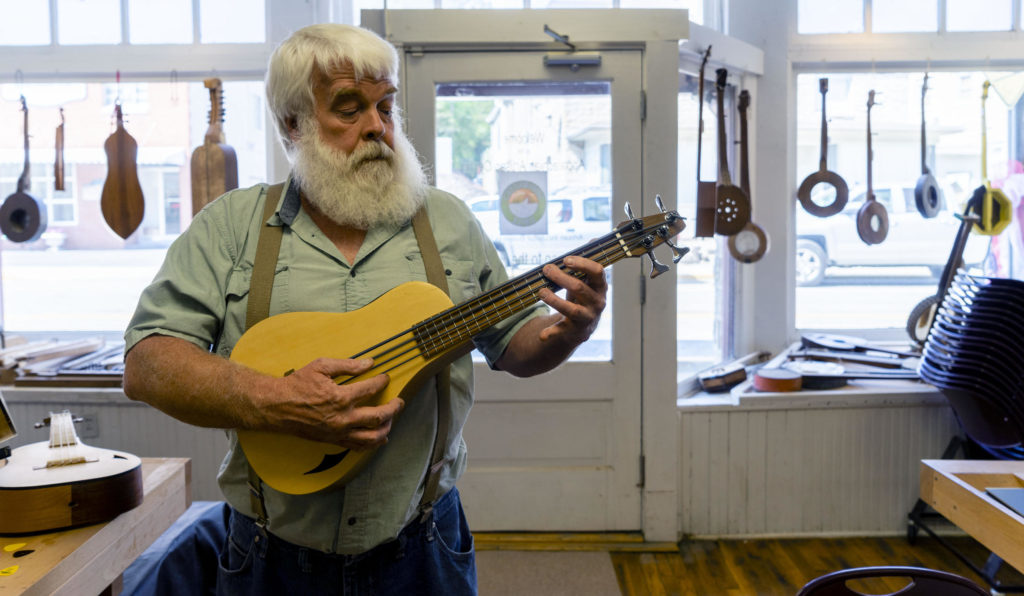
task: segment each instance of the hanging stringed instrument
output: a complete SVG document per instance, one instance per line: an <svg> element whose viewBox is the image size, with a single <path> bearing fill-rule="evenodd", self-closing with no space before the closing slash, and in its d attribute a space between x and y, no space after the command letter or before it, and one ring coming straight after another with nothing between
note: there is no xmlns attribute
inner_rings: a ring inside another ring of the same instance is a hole
<svg viewBox="0 0 1024 596"><path fill-rule="evenodd" d="M224 114L221 80L217 77L204 80L204 86L210 90L211 109L209 116L209 126L202 145L195 149L191 158L192 214L196 214L207 204L226 192L238 187L238 178L237 157L233 148L226 144L222 126Z"/></svg>
<svg viewBox="0 0 1024 596"><path fill-rule="evenodd" d="M698 123L697 146L697 168L696 172L697 184L695 227L695 237L713 237L715 230L716 192L716 183L712 181L701 181L702 142L704 127L704 122L703 118L705 71L711 51L710 44L705 50L699 71L698 86Z"/></svg>
<svg viewBox="0 0 1024 596"><path fill-rule="evenodd" d="M717 120L719 171L716 194L715 233L720 235L731 236L743 229L750 219L750 204L749 199L743 190L732 183L729 172L728 155L725 121L724 97L727 78L727 69L721 68L716 70L716 83L718 116Z"/></svg>
<svg viewBox="0 0 1024 596"><path fill-rule="evenodd" d="M931 173L926 162L927 152L926 133L925 100L928 87L929 73L925 72L921 95L921 139L920 143L921 159L921 174L915 186L914 194L916 207L924 218L935 218L941 210L941 196L937 181Z"/></svg>
<svg viewBox="0 0 1024 596"><path fill-rule="evenodd" d="M47 228L47 212L44 203L28 194L31 187L31 173L29 151L28 107L25 99L22 95L20 99L23 118L24 162L22 172L17 181L16 192L8 196L0 207L0 229L11 242L31 242L37 240Z"/></svg>
<svg viewBox="0 0 1024 596"><path fill-rule="evenodd" d="M744 263L752 263L761 259L768 250L768 238L762 227L751 220L737 234L728 237L728 248L733 258ZM742 90L739 96L738 107L740 118L740 186L752 204L752 198L749 175L749 147L747 113L750 103L750 94L748 90Z"/></svg>
<svg viewBox="0 0 1024 596"><path fill-rule="evenodd" d="M889 228L887 209L877 200L873 190L872 162L873 160L871 120L871 110L875 103L875 91L870 89L867 104L867 187L865 202L858 211L856 220L857 232L862 241L869 245L879 244L886 239Z"/></svg>
<svg viewBox="0 0 1024 596"><path fill-rule="evenodd" d="M819 217L828 217L842 211L848 200L849 191L847 183L840 175L828 169L827 164L828 142L828 134L826 112L826 95L828 91L828 78L819 78L819 89L821 96L821 128L819 170L809 175L803 180L798 189L797 198L807 212ZM835 191L835 198L829 205L819 205L812 198L812 188L822 183L832 186Z"/></svg>
<svg viewBox="0 0 1024 596"><path fill-rule="evenodd" d="M399 397L411 399L424 381L473 348L472 337L534 304L542 288L557 289L542 273L542 265L455 307L442 289L425 282L405 282L360 309L348 312L291 312L268 317L247 330L234 347L229 359L271 376L282 377L320 357L343 358L373 358L373 368L357 376L340 376L334 380L341 385L386 373L391 381L376 399L375 406ZM293 494L306 494L347 482L368 463L375 450L352 451L332 444L272 432L237 430L238 440L249 462L262 481L278 491ZM653 264L652 277L669 268L653 259L653 248L665 242L680 256L686 252L670 242L685 226L684 219L672 210L628 221L615 230L550 263L580 278L583 274L565 269L564 258L573 254L589 258L607 267L622 259L650 255Z"/></svg>
<svg viewBox="0 0 1024 596"><path fill-rule="evenodd" d="M54 175L54 188L57 192L65 190L64 137L64 112L62 106L59 111L60 113L60 124L57 126L55 134L55 152Z"/></svg>
<svg viewBox="0 0 1024 596"><path fill-rule="evenodd" d="M104 219L115 233L125 240L135 231L142 222L145 205L142 191L138 176L136 163L138 148L137 141L124 129L121 103L115 103L116 131L105 140L104 147L108 160L108 171L101 195L101 208Z"/></svg>
<svg viewBox="0 0 1024 596"><path fill-rule="evenodd" d="M986 79L983 84L981 130L981 176L986 190L982 201L981 220L975 224L975 229L979 234L992 236L999 235L1009 224L1012 219L1012 203L1006 194L1001 189L993 187L988 177L987 162L987 135L986 104L991 83Z"/></svg>
<svg viewBox="0 0 1024 596"><path fill-rule="evenodd" d="M14 449L8 459L0 462L0 530L0 534L18 534L47 531L107 521L140 504L143 498L141 460L136 456L121 452L87 446L78 439L71 413L64 411L50 416L50 439Z"/></svg>

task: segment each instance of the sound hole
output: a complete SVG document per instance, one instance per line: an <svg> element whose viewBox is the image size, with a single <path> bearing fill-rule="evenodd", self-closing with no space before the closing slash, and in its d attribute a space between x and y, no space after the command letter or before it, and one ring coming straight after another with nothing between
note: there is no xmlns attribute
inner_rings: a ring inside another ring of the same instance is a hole
<svg viewBox="0 0 1024 596"><path fill-rule="evenodd" d="M18 233L24 232L28 227L30 216L25 209L15 209L10 216L10 220L13 230Z"/></svg>

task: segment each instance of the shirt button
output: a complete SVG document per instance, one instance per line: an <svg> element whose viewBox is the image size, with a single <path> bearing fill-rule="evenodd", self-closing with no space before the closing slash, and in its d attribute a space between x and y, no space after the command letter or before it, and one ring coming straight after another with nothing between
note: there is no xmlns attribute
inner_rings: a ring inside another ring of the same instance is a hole
<svg viewBox="0 0 1024 596"><path fill-rule="evenodd" d="M348 525L350 525L351 526L356 524L358 522L357 521L356 517L350 517L347 521Z"/></svg>

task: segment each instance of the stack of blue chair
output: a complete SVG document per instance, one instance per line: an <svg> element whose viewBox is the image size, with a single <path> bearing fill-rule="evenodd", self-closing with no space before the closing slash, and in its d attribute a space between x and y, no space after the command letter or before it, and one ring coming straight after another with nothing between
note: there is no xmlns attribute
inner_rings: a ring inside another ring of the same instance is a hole
<svg viewBox="0 0 1024 596"><path fill-rule="evenodd" d="M972 439L999 459L1020 459L1024 442L1024 304L1024 282L969 274L959 270L937 311L923 351L919 372L921 379L938 388L948 400L964 432Z"/></svg>

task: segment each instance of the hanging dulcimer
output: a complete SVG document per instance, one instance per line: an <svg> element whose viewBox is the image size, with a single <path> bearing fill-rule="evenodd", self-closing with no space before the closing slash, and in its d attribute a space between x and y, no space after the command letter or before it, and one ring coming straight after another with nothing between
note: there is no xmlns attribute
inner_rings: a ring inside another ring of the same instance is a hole
<svg viewBox="0 0 1024 596"><path fill-rule="evenodd" d="M24 163L23 170L17 181L16 192L8 196L0 207L0 230L12 242L30 242L39 238L46 229L47 219L47 212L44 204L29 194L31 183L29 147L28 109L24 95L20 98L24 119L23 125L24 151Z"/></svg>
<svg viewBox="0 0 1024 596"><path fill-rule="evenodd" d="M85 445L78 439L71 414L65 411L50 416L50 439L16 448L7 460L0 460L0 528L0 534L19 534L46 531L107 521L140 504L143 498L141 460L134 455Z"/></svg>
<svg viewBox="0 0 1024 596"><path fill-rule="evenodd" d="M222 126L224 114L221 80L217 77L204 80L204 86L210 90L211 109L209 115L209 126L205 136L203 145L194 150L191 160L192 204L192 214L196 214L207 204L226 192L238 187L237 157L233 148L226 144Z"/></svg>
<svg viewBox="0 0 1024 596"><path fill-rule="evenodd" d="M124 129L121 105L115 103L116 131L105 140L104 147L108 160L108 173L102 189L101 208L104 219L115 233L126 240L138 227L142 221L145 207L143 194L139 181L136 162L138 149L137 141Z"/></svg>

